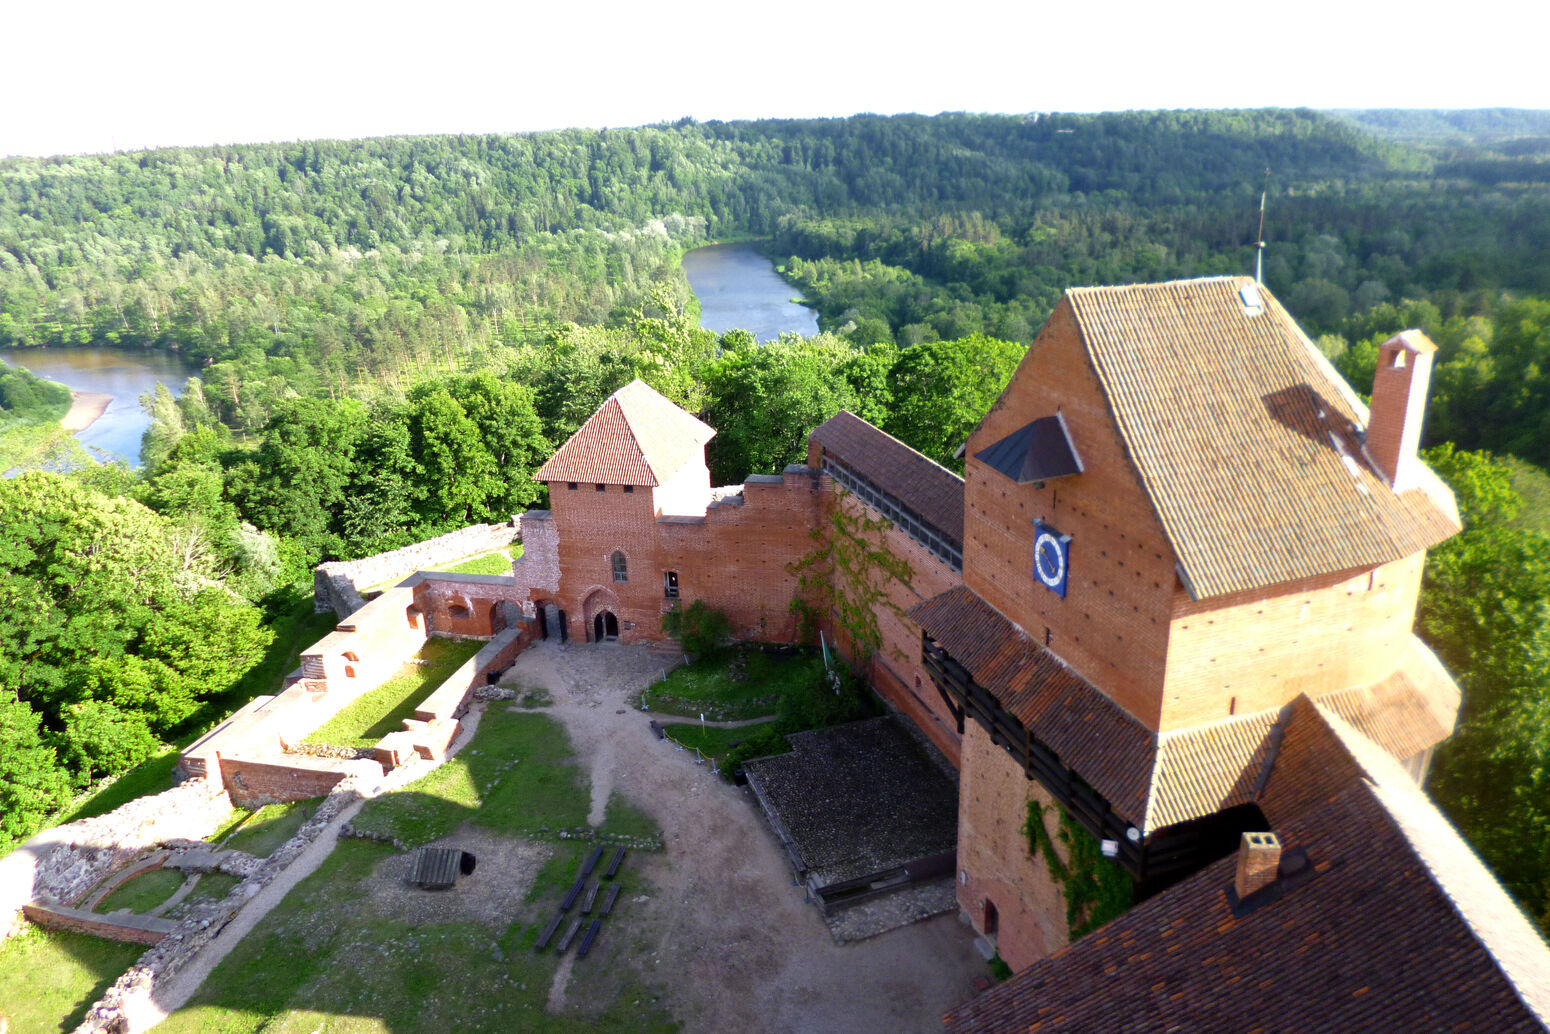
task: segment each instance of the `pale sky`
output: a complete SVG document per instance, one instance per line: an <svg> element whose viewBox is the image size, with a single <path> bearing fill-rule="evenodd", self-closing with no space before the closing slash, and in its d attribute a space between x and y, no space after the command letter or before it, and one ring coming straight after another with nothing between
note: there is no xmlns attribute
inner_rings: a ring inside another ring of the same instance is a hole
<svg viewBox="0 0 1550 1034"><path fill-rule="evenodd" d="M147 147L400 134L518 131L576 126L629 126L665 121L892 113L1072 111L1197 107L1550 107L1544 47L1550 7L1541 0L1452 4L1314 0L1297 4L999 3L971 0L935 4L670 0L535 2L295 0L8 0L0 10L0 62L8 97L0 106L0 155L74 153Z"/></svg>

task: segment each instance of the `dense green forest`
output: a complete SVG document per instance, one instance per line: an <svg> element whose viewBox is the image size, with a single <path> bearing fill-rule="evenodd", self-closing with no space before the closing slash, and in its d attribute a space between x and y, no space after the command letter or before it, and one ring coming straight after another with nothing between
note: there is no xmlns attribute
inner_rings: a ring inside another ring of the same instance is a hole
<svg viewBox="0 0 1550 1034"><path fill-rule="evenodd" d="M142 471L103 467L0 482L0 773L0 845L27 835L80 789L186 736L261 680L317 560L360 556L543 502L530 473L611 392L638 375L719 430L708 456L718 484L801 459L806 431L841 408L851 409L948 465L1067 286L1251 271L1262 190L1267 197L1265 280L1359 391L1369 388L1378 343L1402 327L1421 326L1440 346L1427 432L1434 462L1460 493L1468 529L1429 560L1420 628L1467 688L1459 735L1438 754L1433 782L1438 799L1532 914L1550 924L1550 580L1550 308L1550 118L1537 112L1444 113L1243 111L684 123L626 130L313 142L0 161L0 346L176 348L201 364L180 395L154 393ZM729 237L755 237L817 310L823 333L757 347L747 332L704 332L678 261L687 247ZM46 385L9 373L0 379L0 421L59 404ZM199 651L210 637L236 644L220 659Z"/></svg>

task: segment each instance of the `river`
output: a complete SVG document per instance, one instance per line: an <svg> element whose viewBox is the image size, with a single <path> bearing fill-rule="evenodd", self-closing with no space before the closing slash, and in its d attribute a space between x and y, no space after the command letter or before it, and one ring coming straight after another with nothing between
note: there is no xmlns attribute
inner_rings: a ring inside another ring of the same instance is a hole
<svg viewBox="0 0 1550 1034"><path fill-rule="evenodd" d="M707 245L684 254L682 267L701 306L701 327L720 333L733 329L745 329L753 333L759 344L774 340L783 332L791 331L808 337L819 332L817 316L813 310L792 300L797 290L779 276L771 262L750 243Z"/></svg>
<svg viewBox="0 0 1550 1034"><path fill-rule="evenodd" d="M24 366L38 376L64 384L78 392L108 393L113 398L101 416L75 436L98 459L125 460L137 468L140 464L141 440L151 421L142 409L138 400L160 380L176 395L181 393L185 380L198 371L195 365L166 350L136 350L81 347L76 348L0 350L0 359L11 366Z"/></svg>

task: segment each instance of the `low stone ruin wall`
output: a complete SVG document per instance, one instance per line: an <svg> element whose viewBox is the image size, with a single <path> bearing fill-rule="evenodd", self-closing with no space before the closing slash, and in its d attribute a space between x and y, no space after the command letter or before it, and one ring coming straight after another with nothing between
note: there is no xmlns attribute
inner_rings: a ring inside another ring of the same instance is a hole
<svg viewBox="0 0 1550 1034"><path fill-rule="evenodd" d="M129 915L108 917L87 910L58 905L31 903L24 906L24 916L36 925L49 929L83 933L121 942L155 945L176 928L176 922L145 916Z"/></svg>
<svg viewBox="0 0 1550 1034"><path fill-rule="evenodd" d="M332 609L342 619L363 606L358 589L401 578L420 570L473 554L506 547L520 538L520 518L515 516L506 523L472 525L441 536L395 550L352 561L324 563L314 571L315 607L317 614Z"/></svg>
<svg viewBox="0 0 1550 1034"><path fill-rule="evenodd" d="M30 903L70 906L77 904L95 884L145 851L174 839L202 840L214 832L233 810L232 802L218 780L191 779L163 793L136 799L108 814L43 831L0 860L0 940L19 927L23 908Z"/></svg>
<svg viewBox="0 0 1550 1034"><path fill-rule="evenodd" d="M488 683L488 674L502 671L512 663L517 655L532 642L536 634L536 622L525 620L518 625L501 632L454 672L436 689L416 706L415 718L422 721L460 717L472 699L475 690Z"/></svg>
<svg viewBox="0 0 1550 1034"><path fill-rule="evenodd" d="M198 905L176 927L147 952L94 1004L74 1034L122 1034L129 1029L129 1015L149 999L158 983L164 984L184 968L231 920L240 909L301 855L345 809L365 798L360 789L363 779L368 786L380 778L380 769L373 762L353 762L358 767L334 788L295 835L266 859L223 901Z"/></svg>

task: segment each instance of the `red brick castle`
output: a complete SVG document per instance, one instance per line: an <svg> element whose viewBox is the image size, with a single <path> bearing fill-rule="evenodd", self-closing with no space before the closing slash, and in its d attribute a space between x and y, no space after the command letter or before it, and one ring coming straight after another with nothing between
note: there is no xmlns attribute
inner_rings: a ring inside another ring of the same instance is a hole
<svg viewBox="0 0 1550 1034"><path fill-rule="evenodd" d="M1267 291L1244 277L1068 291L967 445L963 480L848 412L812 431L806 465L713 489L702 452L713 431L638 381L618 391L536 475L549 486L552 511L525 514L517 581L551 638L660 640L666 610L698 599L727 613L739 638L789 641L798 635L797 599L839 643L887 702L912 719L960 768L959 905L1018 975L948 1017L958 1030L1253 1029L1239 1008L1280 1008L1262 1029L1542 1030L1550 1021L1550 951L1419 789L1434 748L1453 731L1460 690L1412 630L1425 551L1460 530L1452 494L1416 456L1434 345L1412 330L1383 345L1369 410ZM1024 832L1030 801L1064 810L1134 878L1141 905L1070 947L1063 890ZM838 535L859 535L901 562L886 568L813 563ZM850 607L867 599L870 619L859 623Z"/></svg>

